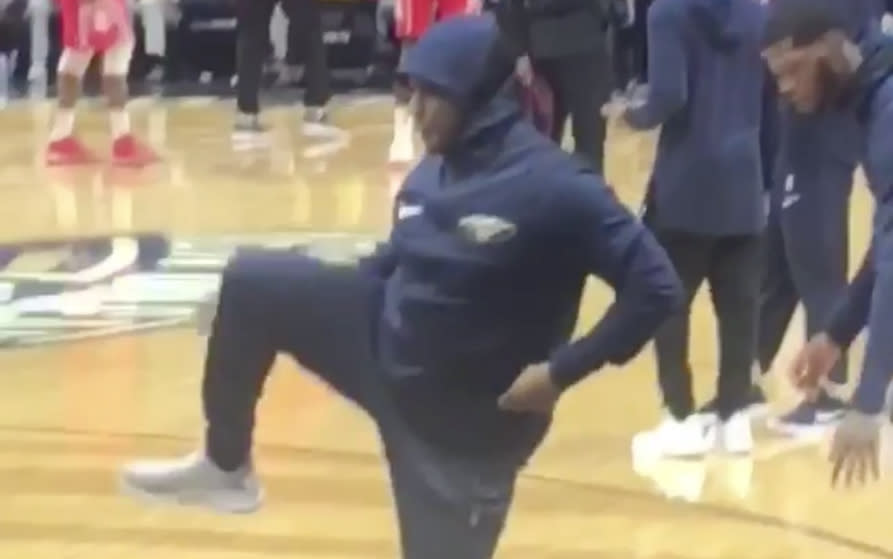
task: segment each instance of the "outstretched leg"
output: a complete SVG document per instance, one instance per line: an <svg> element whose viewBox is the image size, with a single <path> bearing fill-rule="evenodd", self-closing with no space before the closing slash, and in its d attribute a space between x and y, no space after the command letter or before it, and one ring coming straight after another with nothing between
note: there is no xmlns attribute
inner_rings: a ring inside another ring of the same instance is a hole
<svg viewBox="0 0 893 559"><path fill-rule="evenodd" d="M205 450L181 461L137 463L126 467L122 481L127 491L151 497L196 504L227 512L250 512L261 504L261 492L252 472L251 453L255 409L276 352L287 352L343 395L370 411L377 405L377 366L373 357L370 340L377 284L353 268L326 265L291 251L249 251L235 257L224 272L217 311L209 339L202 389L206 425Z"/></svg>

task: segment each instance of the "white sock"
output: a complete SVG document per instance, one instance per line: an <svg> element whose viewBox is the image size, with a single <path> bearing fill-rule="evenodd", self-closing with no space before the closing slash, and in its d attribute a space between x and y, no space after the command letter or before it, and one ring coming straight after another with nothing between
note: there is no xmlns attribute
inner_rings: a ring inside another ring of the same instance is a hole
<svg viewBox="0 0 893 559"><path fill-rule="evenodd" d="M75 113L73 109L63 109L59 108L56 113L54 123L50 135L50 141L57 141L71 136L73 132L75 117Z"/></svg>
<svg viewBox="0 0 893 559"><path fill-rule="evenodd" d="M112 138L116 140L130 133L130 122L128 113L124 110L110 110L110 121Z"/></svg>

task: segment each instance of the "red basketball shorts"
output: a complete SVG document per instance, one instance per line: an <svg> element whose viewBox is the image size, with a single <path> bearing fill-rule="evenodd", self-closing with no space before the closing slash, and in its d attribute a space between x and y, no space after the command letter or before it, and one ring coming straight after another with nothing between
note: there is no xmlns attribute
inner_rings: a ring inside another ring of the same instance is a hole
<svg viewBox="0 0 893 559"><path fill-rule="evenodd" d="M395 0L395 27L397 37L403 40L417 41L433 23L453 16L479 12L480 0Z"/></svg>
<svg viewBox="0 0 893 559"><path fill-rule="evenodd" d="M96 0L89 2L82 0L57 0L60 10L62 25L62 44L65 49L99 52L124 44L133 43L133 30L125 0ZM101 17L95 17L99 11Z"/></svg>

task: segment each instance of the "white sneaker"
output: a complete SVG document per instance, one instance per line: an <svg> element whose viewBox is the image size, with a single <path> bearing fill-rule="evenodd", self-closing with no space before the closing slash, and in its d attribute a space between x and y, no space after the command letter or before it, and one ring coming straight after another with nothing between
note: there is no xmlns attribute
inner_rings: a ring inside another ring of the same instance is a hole
<svg viewBox="0 0 893 559"><path fill-rule="evenodd" d="M174 504L198 506L225 513L251 513L262 505L263 492L250 466L244 466L233 472L224 471L211 462L201 451L180 459L136 462L124 467L121 478L122 491L131 496Z"/></svg>
<svg viewBox="0 0 893 559"><path fill-rule="evenodd" d="M414 123L413 118L409 111L406 107L399 106L395 108L394 119L393 139L389 151L389 159L390 163L403 164L411 163L415 158L414 138L415 134Z"/></svg>
<svg viewBox="0 0 893 559"><path fill-rule="evenodd" d="M732 454L745 454L750 453L753 449L753 440L750 416L747 411L742 410L734 414L727 420L719 424L716 441L725 452Z"/></svg>
<svg viewBox="0 0 893 559"><path fill-rule="evenodd" d="M668 415L656 429L652 432L656 446L662 456L667 457L694 457L706 454L710 448L709 442L706 436L706 431L703 423L696 414L692 414L684 420L680 421Z"/></svg>

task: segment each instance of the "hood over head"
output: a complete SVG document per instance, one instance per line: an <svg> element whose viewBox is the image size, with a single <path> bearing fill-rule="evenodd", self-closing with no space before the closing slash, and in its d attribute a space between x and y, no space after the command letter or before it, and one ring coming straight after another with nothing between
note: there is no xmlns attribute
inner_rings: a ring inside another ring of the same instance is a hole
<svg viewBox="0 0 893 559"><path fill-rule="evenodd" d="M404 58L400 70L420 86L454 103L462 112L464 121L457 148L486 137L485 132L499 128L522 117L514 88L508 86L513 77L518 53L501 33L494 17L489 15L454 16L435 25L412 47Z"/></svg>

